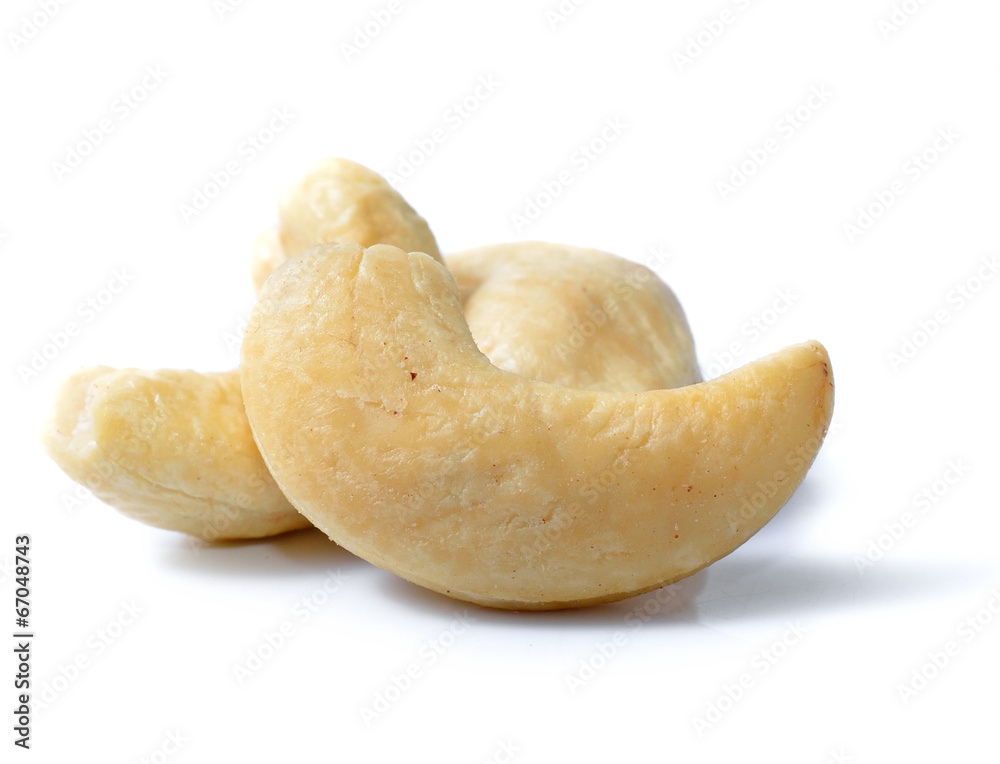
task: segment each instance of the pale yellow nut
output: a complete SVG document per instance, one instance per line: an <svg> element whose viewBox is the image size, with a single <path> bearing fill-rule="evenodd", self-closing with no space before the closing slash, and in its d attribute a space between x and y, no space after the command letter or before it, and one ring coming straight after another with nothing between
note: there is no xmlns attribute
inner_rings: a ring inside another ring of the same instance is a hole
<svg viewBox="0 0 1000 764"><path fill-rule="evenodd" d="M258 292L267 276L284 259L318 243L354 242L366 246L382 243L425 253L438 260L441 256L435 239L427 223L381 175L357 163L341 158L329 158L315 165L306 176L285 190L279 198L279 226L276 240L273 232L265 231L255 244L251 268L254 285Z"/></svg>
<svg viewBox="0 0 1000 764"><path fill-rule="evenodd" d="M244 412L238 372L202 374L192 371L147 371L94 367L77 371L61 384L52 415L43 428L42 439L48 453L70 477L90 489L95 496L129 516L153 526L187 533L208 540L268 536L311 525L285 499L260 457Z"/></svg>
<svg viewBox="0 0 1000 764"><path fill-rule="evenodd" d="M585 389L627 392L679 387L701 381L692 336L682 308L670 288L649 268L601 251L551 243L530 241L480 247L445 257L445 262L457 281L467 323L478 346L494 365L532 379Z"/></svg>
<svg viewBox="0 0 1000 764"><path fill-rule="evenodd" d="M354 553L413 582L457 598L497 607L539 609L585 605L628 597L682 579L734 550L767 522L799 486L827 431L833 407L833 379L826 350L816 342L793 346L712 381L676 389L629 393L581 390L535 381L494 367L477 347L464 318L457 284L449 272L432 258L384 246L319 246L285 263L267 282L261 300L269 309L258 313L244 339L241 374L245 404L257 442L272 474L292 503L328 535Z"/></svg>

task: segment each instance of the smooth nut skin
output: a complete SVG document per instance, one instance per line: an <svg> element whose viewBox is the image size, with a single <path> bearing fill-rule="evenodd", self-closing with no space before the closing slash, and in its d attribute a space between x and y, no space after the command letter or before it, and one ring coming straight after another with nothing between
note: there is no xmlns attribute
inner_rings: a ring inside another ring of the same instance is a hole
<svg viewBox="0 0 1000 764"><path fill-rule="evenodd" d="M273 232L264 232L255 244L251 268L253 280L258 293L268 274L288 257L318 243L355 242L363 246L385 243L410 251L420 251L440 261L441 256L435 239L427 223L381 175L357 163L341 158L330 158L316 164L306 176L285 190L279 198L279 227L276 241Z"/></svg>
<svg viewBox="0 0 1000 764"><path fill-rule="evenodd" d="M826 350L816 342L793 346L712 381L671 390L625 393L579 390L531 380L497 368L479 351L464 319L457 284L449 272L430 257L385 246L319 246L286 262L268 281L261 298L274 308L259 314L244 338L241 370L244 398L254 435L273 476L294 505L346 549L417 584L460 599L501 608L544 609L594 604L635 595L683 578L734 550L767 522L799 486L827 431L833 407L833 379ZM769 485L770 497L757 501L758 484Z"/></svg>
<svg viewBox="0 0 1000 764"><path fill-rule="evenodd" d="M42 440L49 454L72 479L90 488L97 497L132 518L157 527L179 531L208 540L265 537L311 525L286 500L261 459L248 424L243 405L238 372L202 374L192 371L147 371L93 367L78 371L62 382L52 415L43 427Z"/></svg>
<svg viewBox="0 0 1000 764"><path fill-rule="evenodd" d="M670 288L648 268L602 251L545 242L531 241L479 247L445 257L445 263L457 280L466 320L479 348L496 366L532 379L583 389L629 392L680 387L701 381L693 339L684 312Z"/></svg>

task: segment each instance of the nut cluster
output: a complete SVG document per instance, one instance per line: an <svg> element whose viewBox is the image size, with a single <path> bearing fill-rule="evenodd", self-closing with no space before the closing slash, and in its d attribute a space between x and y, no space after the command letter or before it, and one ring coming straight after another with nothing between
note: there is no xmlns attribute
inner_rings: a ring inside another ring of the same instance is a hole
<svg viewBox="0 0 1000 764"><path fill-rule="evenodd" d="M732 551L763 526L791 496L813 461L800 458L803 443L821 443L832 416L833 384L827 352L816 342L793 346L710 382L702 382L687 321L674 294L651 270L605 252L540 242L492 245L442 257L429 226L383 178L352 161L324 160L279 199L279 225L259 235L250 268L259 299L244 339L240 369L225 373L92 367L64 380L42 436L49 453L65 472L114 507L142 522L208 539L265 537L313 524L353 553L420 585L460 599L496 607L543 609L593 604L635 595L685 577ZM764 501L747 504L763 485L770 488Z"/></svg>

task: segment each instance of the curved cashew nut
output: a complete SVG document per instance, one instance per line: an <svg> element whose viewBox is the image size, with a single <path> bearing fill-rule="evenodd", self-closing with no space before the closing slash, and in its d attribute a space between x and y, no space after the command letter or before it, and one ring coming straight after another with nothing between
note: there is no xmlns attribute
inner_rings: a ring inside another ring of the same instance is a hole
<svg viewBox="0 0 1000 764"><path fill-rule="evenodd" d="M532 379L576 388L628 392L681 387L701 381L692 335L683 310L670 288L648 268L601 251L541 242L524 242L481 247L445 257L445 264L457 280L466 320L479 348L496 366Z"/></svg>
<svg viewBox="0 0 1000 764"><path fill-rule="evenodd" d="M381 175L357 163L341 158L331 158L316 164L306 176L285 190L279 198L280 227L266 230L257 238L252 255L251 276L258 293L269 274L288 257L318 243L354 242L367 246L382 243L394 245L408 251L424 252L437 260L441 258L436 241L426 222Z"/></svg>
<svg viewBox="0 0 1000 764"><path fill-rule="evenodd" d="M48 453L72 479L90 488L97 497L129 516L153 526L185 532L208 540L268 536L311 525L287 501L269 473L254 443L243 405L238 372L203 374L192 371L147 371L94 367L81 370L64 380L58 392L54 410L41 435Z"/></svg>
<svg viewBox="0 0 1000 764"><path fill-rule="evenodd" d="M428 256L385 246L319 246L289 261L268 280L263 295L274 308L262 314L244 339L241 374L245 404L256 440L273 476L294 505L332 538L352 552L411 581L450 596L495 607L544 609L599 603L642 593L685 577L734 550L769 520L800 484L826 432L832 412L833 386L828 355L817 342L793 346L713 381L671 390L625 393L578 390L526 379L494 367L477 347L464 318L457 285L447 270ZM763 503L750 498L758 483L770 486ZM740 511L742 500L751 500L752 512Z"/></svg>

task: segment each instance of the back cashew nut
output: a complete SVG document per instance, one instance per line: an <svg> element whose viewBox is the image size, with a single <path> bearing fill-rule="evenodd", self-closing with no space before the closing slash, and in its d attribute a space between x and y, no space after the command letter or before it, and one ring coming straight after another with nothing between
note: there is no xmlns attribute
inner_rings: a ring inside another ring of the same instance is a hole
<svg viewBox="0 0 1000 764"><path fill-rule="evenodd" d="M262 232L255 243L251 260L251 276L258 293L269 274L288 257L318 243L356 242L365 247L380 243L393 245L408 251L420 251L440 260L441 256L435 239L427 223L382 176L359 164L342 158L330 158L316 164L305 177L285 190L279 200L279 226Z"/></svg>

